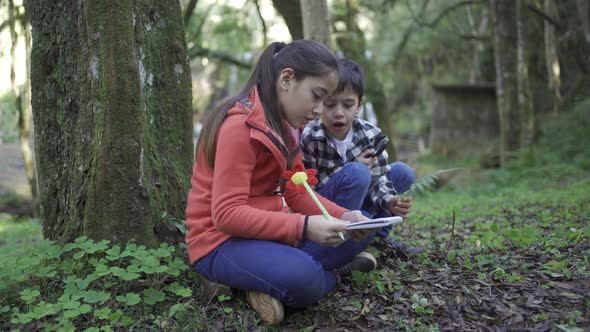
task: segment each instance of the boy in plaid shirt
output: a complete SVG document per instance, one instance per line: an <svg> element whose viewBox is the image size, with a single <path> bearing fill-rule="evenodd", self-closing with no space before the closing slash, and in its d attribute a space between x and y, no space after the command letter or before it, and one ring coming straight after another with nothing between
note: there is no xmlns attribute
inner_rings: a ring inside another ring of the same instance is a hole
<svg viewBox="0 0 590 332"><path fill-rule="evenodd" d="M359 65L351 60L341 59L339 63L339 80L337 90L324 103L324 109L320 117L307 125L301 136L301 144L305 168L316 168L318 183L314 189L323 196L341 206L351 210L361 210L370 217L398 215L406 219L411 207L411 196L399 200L397 195L407 191L415 181L415 172L406 164L400 161L389 165L387 152L383 151L380 155L373 156L376 139L383 137L381 130L372 124L357 117L360 110L364 92L364 80L362 71ZM387 244L411 252L419 252L419 248L406 248L403 243L395 240L389 234L391 226L381 228L377 235Z"/></svg>

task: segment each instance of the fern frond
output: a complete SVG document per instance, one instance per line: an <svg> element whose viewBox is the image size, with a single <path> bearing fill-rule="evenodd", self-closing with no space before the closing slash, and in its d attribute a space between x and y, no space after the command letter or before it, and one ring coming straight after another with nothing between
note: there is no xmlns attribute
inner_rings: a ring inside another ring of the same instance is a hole
<svg viewBox="0 0 590 332"><path fill-rule="evenodd" d="M403 193L400 197L420 195L432 190L434 186L440 178L441 175L443 174L460 170L463 170L463 168L451 168L453 169L439 170L434 172L426 175L416 180L416 181L410 188L407 192Z"/></svg>

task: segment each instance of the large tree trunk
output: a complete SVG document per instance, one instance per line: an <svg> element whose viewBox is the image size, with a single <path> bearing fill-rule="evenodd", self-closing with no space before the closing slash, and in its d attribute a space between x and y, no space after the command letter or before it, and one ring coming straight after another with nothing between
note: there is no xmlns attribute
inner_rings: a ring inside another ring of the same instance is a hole
<svg viewBox="0 0 590 332"><path fill-rule="evenodd" d="M521 122L518 110L517 75L517 34L516 11L515 1L510 0L490 0L490 11L494 25L494 44L496 75L496 90L498 106L500 127L500 164L505 167L507 161L517 151L520 146L520 131Z"/></svg>
<svg viewBox="0 0 590 332"><path fill-rule="evenodd" d="M301 9L303 25L304 38L314 40L321 43L332 50L333 46L331 40L330 25L329 10L326 0L301 0Z"/></svg>
<svg viewBox="0 0 590 332"><path fill-rule="evenodd" d="M95 239L109 239L119 242L131 240L154 246L157 241L179 239L168 222L170 218L183 219L193 154L191 131L191 84L179 2L175 0L107 0L77 1L29 0L28 5L33 31L32 64L32 102L35 126L36 154L42 216L45 236L51 239L67 241L83 234Z"/></svg>
<svg viewBox="0 0 590 332"><path fill-rule="evenodd" d="M516 0L517 12L517 79L518 101L518 105L521 116L521 132L520 147L525 149L531 147L534 137L534 133L535 119L534 114L532 94L529 82L528 61L526 34L526 19L523 15L523 8L525 0Z"/></svg>

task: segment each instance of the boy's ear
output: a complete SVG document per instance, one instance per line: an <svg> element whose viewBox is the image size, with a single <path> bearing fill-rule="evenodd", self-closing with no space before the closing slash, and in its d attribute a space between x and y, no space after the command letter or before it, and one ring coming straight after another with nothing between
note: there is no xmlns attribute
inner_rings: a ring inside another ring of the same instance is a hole
<svg viewBox="0 0 590 332"><path fill-rule="evenodd" d="M289 68L284 68L279 74L278 81L279 87L283 90L288 90L289 88L295 81L294 73L293 69Z"/></svg>
<svg viewBox="0 0 590 332"><path fill-rule="evenodd" d="M357 115L357 117L360 112L361 108L365 101L364 95L359 102L356 110L355 115Z"/></svg>

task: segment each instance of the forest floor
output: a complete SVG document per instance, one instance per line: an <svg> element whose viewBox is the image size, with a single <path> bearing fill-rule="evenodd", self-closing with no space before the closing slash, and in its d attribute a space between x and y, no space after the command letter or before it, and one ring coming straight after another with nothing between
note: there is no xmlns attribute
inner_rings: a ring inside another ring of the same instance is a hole
<svg viewBox="0 0 590 332"><path fill-rule="evenodd" d="M291 331L558 331L577 332L590 330L590 155L586 147L590 144L590 121L584 113L579 113L578 126L567 131L579 133L567 142L560 140L563 135L552 135L540 145L548 148L529 155L525 154L504 169L483 169L467 161L449 161L425 157L410 162L422 176L438 169L465 167L463 171L443 180L444 185L432 192L414 198L410 219L394 228L392 234L409 245L423 247L424 253L411 255L375 244L368 248L377 258L379 267L369 274L357 273L345 277L335 290L317 304L300 311L287 310L284 321L278 327L268 327L261 323L240 292L208 293L195 279L195 273L186 270L177 278L151 272L123 275L138 282L134 284L106 273L124 273L123 255L108 264L118 263L90 285L91 291L72 288L72 269L71 252L52 250L42 238L40 221L13 213L0 213L0 311L0 329L43 330L71 327L78 331L93 326L106 330ZM60 274L56 277L40 277L36 265L20 263L34 261L41 265L44 252L54 252L49 266ZM84 313L79 309L57 309L61 302L72 300L66 292L77 292L86 301ZM105 254L114 255L114 249L82 241L76 245L102 260ZM101 262L93 258L78 261L81 271L95 275ZM0 157L0 179L13 182L14 178L3 171L19 166ZM96 292L111 292L110 298L97 302ZM51 314L45 311L50 300L56 303ZM156 288L141 291L146 284ZM190 287L192 291L183 291L180 286ZM565 133L563 129L556 127L554 132ZM126 285L135 285L131 291Z"/></svg>
<svg viewBox="0 0 590 332"><path fill-rule="evenodd" d="M409 244L426 248L424 253L412 255L376 245L368 248L378 259L379 269L368 274L356 273L344 279L329 296L308 310L288 313L283 327L276 330L334 331L589 331L590 324L590 173L546 168L528 175L496 172L470 174L471 183L457 183L427 196L416 198L410 220L393 228L394 235ZM253 321L244 321L247 306L239 293L236 301L209 301L205 310L213 327L224 329L261 329ZM222 310L233 307L229 315Z"/></svg>
<svg viewBox="0 0 590 332"><path fill-rule="evenodd" d="M181 330L309 331L587 331L590 327L590 172L566 165L554 165L534 169L481 171L466 171L435 192L415 198L411 219L394 227L393 234L410 245L424 247L425 253L411 255L375 244L368 249L378 258L379 269L367 274L356 273L343 279L333 292L319 303L303 311L287 311L284 322L278 327L263 326L240 292L211 294L194 287L195 298L186 309L185 314L172 318L169 324ZM0 230L6 230L6 225L15 221L19 226L9 232L0 231L0 243L37 242L41 240L40 225L33 219L21 218L0 223ZM145 321L138 329L162 330L160 326L148 326ZM169 312L165 303L163 312Z"/></svg>

